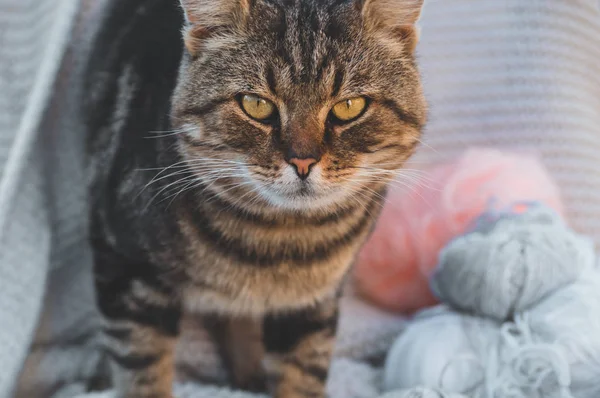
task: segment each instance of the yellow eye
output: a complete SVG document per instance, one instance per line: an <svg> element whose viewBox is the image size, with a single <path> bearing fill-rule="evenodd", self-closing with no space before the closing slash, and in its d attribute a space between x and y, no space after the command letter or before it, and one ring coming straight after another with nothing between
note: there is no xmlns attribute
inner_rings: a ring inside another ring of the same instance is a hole
<svg viewBox="0 0 600 398"><path fill-rule="evenodd" d="M273 103L265 99L255 95L248 94L241 97L241 105L244 111L251 117L259 121L267 119L275 113L275 107Z"/></svg>
<svg viewBox="0 0 600 398"><path fill-rule="evenodd" d="M341 121L345 122L350 121L356 118L362 114L366 107L366 99L363 97L358 97L349 99L339 102L332 107L332 112L335 117Z"/></svg>

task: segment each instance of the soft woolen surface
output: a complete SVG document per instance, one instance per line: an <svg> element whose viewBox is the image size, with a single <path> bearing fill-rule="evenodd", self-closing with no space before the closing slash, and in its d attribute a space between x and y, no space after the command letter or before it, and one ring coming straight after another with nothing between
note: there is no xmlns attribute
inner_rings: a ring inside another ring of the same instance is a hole
<svg viewBox="0 0 600 398"><path fill-rule="evenodd" d="M448 393L462 393L475 398L528 398L532 397L593 398L600 394L600 362L600 322L595 318L600 309L600 270L595 263L595 254L590 240L573 233L551 209L535 205L523 214L485 215L474 231L456 239L441 253L439 269L432 279L433 286L447 306L425 311L413 320L391 349L386 365L384 383L388 390L425 386L437 387Z"/></svg>
<svg viewBox="0 0 600 398"><path fill-rule="evenodd" d="M593 243L570 231L557 215L546 209L535 207L528 212L517 218L503 216L491 226L482 223L477 232L455 239L441 253L438 269L431 278L431 288L443 302L461 311L477 314L501 321L508 319L515 313L524 311L558 289L575 281L584 269L590 268L594 262Z"/></svg>
<svg viewBox="0 0 600 398"><path fill-rule="evenodd" d="M47 397L58 388L87 379L98 370L98 353L93 341L95 324L88 253L84 244L85 234L81 144L64 99L73 86L65 83L73 58L65 59L53 106L43 119L41 112L50 93L53 76L60 63L78 0L0 0L0 121L0 324L0 356L3 368L0 378L0 397L7 397L14 387L28 348L31 353L24 369L21 385L29 388L26 398ZM425 9L419 50L426 89L432 107L426 142L435 150L424 149L414 163L455 157L468 145L539 149L564 194L568 213L576 228L600 241L600 130L600 21L598 0L432 0ZM350 331L354 357L361 363L373 347L387 349L390 343L371 330L357 327L365 318L358 317L359 322L349 322L343 329ZM386 317L368 320L386 335L399 332ZM80 34L74 33L74 48L85 46ZM368 377L360 380L368 387L377 381ZM95 17L81 21L94 25L99 20ZM101 0L88 2L102 8ZM196 396L203 397L201 387Z"/></svg>
<svg viewBox="0 0 600 398"><path fill-rule="evenodd" d="M465 396L460 394L447 394L436 389L424 388L414 388L414 389L399 391L391 392L383 395L381 398L465 398Z"/></svg>

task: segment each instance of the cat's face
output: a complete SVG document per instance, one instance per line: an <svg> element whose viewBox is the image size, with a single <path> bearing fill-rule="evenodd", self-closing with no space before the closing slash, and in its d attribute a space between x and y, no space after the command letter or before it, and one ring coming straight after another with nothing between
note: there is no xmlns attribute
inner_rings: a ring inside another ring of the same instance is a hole
<svg viewBox="0 0 600 398"><path fill-rule="evenodd" d="M181 0L189 22L184 34L187 49L173 103L173 124L181 130L180 150L194 172L212 191L260 201L286 209L324 209L349 200L359 200L364 193L390 180L416 147L425 118L425 104L413 55L416 36L414 26L423 0Z"/></svg>

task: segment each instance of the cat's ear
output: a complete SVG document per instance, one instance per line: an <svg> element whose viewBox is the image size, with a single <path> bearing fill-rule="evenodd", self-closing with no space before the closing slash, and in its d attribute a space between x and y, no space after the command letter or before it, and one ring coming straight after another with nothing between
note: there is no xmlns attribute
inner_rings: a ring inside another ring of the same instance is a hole
<svg viewBox="0 0 600 398"><path fill-rule="evenodd" d="M185 47L193 56L197 53L202 44L203 40L225 29L230 30L240 27L244 22L249 13L252 0L180 0L186 19L186 25L183 31Z"/></svg>
<svg viewBox="0 0 600 398"><path fill-rule="evenodd" d="M359 0L359 6L361 10L365 27L371 30L385 32L401 38L411 52L415 50L419 37L419 30L417 23L421 14L425 0Z"/></svg>

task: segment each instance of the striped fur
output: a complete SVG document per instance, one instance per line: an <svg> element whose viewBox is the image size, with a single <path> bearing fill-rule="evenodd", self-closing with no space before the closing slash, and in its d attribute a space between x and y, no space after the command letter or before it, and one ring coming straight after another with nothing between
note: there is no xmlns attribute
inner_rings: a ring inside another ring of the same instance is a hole
<svg viewBox="0 0 600 398"><path fill-rule="evenodd" d="M88 126L91 200L90 227L95 256L95 271L98 306L107 321L104 330L106 352L114 367L114 383L121 398L169 398L174 375L173 352L182 314L193 311L206 319L229 368L231 382L238 387L258 391L268 386L276 398L323 397L337 324L339 290L359 249L368 236L381 209L387 185L415 149L425 120L425 108L414 58L414 26L422 1L393 0L182 0L183 9L173 0L111 0L84 70L86 98L81 99L81 112ZM271 100L277 107L276 117L265 124L249 118L240 108L239 94L252 93ZM330 109L337 102L360 95L367 98L368 108L356 121L342 125L331 118ZM311 157L318 161L305 180L297 177L288 159Z"/></svg>

